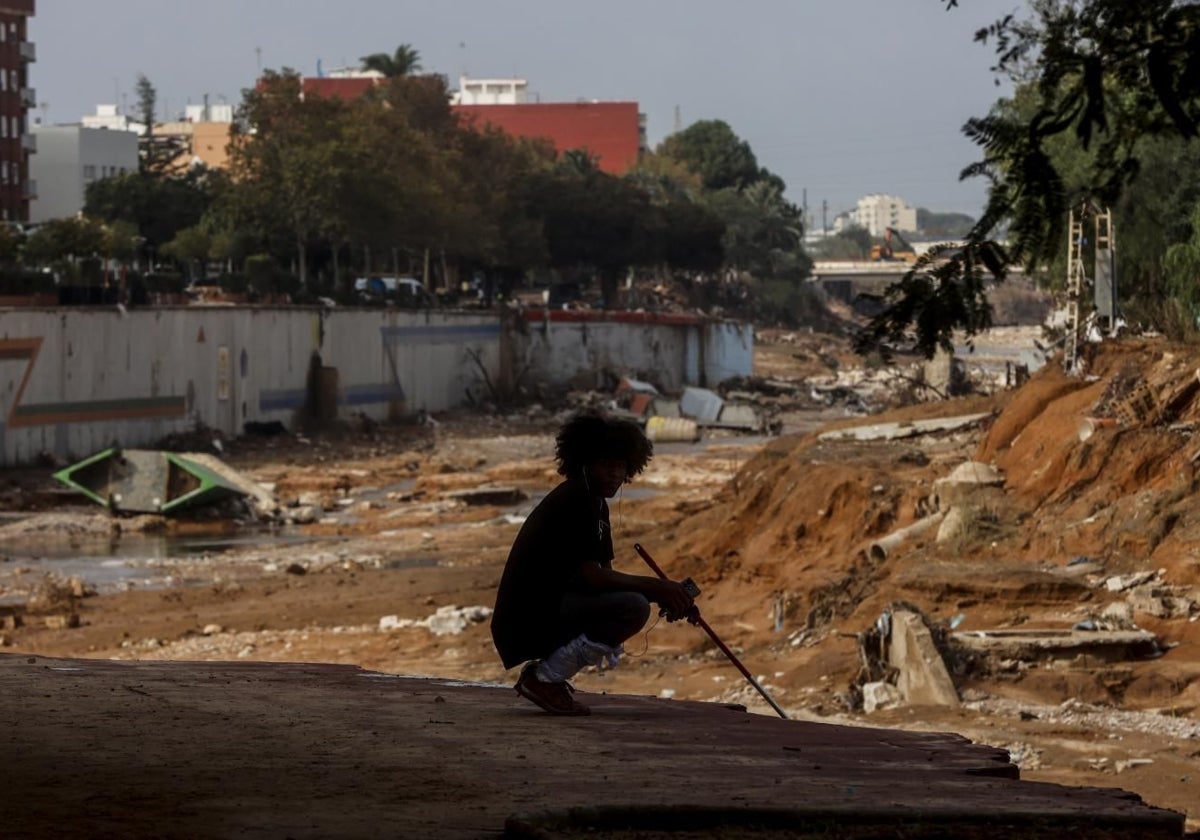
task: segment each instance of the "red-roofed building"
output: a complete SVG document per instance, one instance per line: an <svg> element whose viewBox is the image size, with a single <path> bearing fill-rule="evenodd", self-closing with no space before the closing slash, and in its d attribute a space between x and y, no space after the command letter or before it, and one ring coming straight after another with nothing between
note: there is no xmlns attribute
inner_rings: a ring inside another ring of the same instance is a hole
<svg viewBox="0 0 1200 840"><path fill-rule="evenodd" d="M383 76L379 74L365 75L351 76L334 76L306 77L302 79L302 92L304 96L315 96L329 98L339 98L347 100L356 99L364 95L382 81Z"/></svg>
<svg viewBox="0 0 1200 840"><path fill-rule="evenodd" d="M544 103L530 99L525 79L473 79L460 77L460 87L452 99L452 109L469 125L491 125L516 137L548 139L558 153L582 148L597 158L600 170L613 174L623 174L635 165L644 143L643 121L636 102L581 101Z"/></svg>
<svg viewBox="0 0 1200 840"><path fill-rule="evenodd" d="M492 126L516 137L547 139L558 153L582 148L597 159L600 170L617 175L623 174L635 165L644 145L644 123L636 102L585 101L544 103L530 100L524 79L472 79L461 77L459 90L451 97L451 108L467 126ZM339 70L325 76L303 78L302 86L303 95L353 99L361 96L383 81L379 73Z"/></svg>
<svg viewBox="0 0 1200 840"><path fill-rule="evenodd" d="M600 170L617 175L623 174L636 164L641 144L640 120L637 102L580 102L576 103L533 103L517 104L455 105L451 107L468 125L491 125L516 137L548 139L559 153L574 149L584 149L597 158Z"/></svg>

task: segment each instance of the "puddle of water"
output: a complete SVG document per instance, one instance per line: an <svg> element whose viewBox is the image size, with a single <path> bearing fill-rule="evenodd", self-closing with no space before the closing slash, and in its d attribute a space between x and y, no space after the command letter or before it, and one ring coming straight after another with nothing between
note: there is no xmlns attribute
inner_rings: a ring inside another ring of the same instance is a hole
<svg viewBox="0 0 1200 840"><path fill-rule="evenodd" d="M112 540L102 539L79 542L52 540L7 546L0 558L0 603L24 600L24 591L40 582L46 574L53 574L62 578L79 577L102 592L120 589L130 584L148 588L165 586L170 582L212 582L207 577L193 581L183 577L181 566L189 566L193 570L229 550L317 542L324 538L265 531L234 535L202 536L131 535Z"/></svg>

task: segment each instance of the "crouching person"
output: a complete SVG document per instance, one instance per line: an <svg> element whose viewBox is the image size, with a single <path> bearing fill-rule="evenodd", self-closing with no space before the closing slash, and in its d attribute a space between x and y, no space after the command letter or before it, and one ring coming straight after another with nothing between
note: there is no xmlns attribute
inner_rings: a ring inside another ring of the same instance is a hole
<svg viewBox="0 0 1200 840"><path fill-rule="evenodd" d="M693 602L680 583L655 577L626 574L612 569L613 549L607 500L627 481L641 472L652 456L652 445L635 423L595 413L581 413L564 424L556 437L556 459L563 481L537 505L523 525L511 549L498 590L491 626L494 642L506 669L526 663L515 686L517 692L553 715L587 715L591 710L574 698L569 680L586 665L616 665L625 641L641 631L649 616L651 602L658 604L670 618L686 616Z"/></svg>

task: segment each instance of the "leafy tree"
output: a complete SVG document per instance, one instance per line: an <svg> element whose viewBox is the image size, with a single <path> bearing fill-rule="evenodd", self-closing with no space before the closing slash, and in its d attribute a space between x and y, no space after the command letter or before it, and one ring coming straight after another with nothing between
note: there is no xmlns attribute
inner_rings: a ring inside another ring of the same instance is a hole
<svg viewBox="0 0 1200 840"><path fill-rule="evenodd" d="M104 224L104 238L103 249L106 256L122 265L126 265L136 257L140 238L137 227L128 221L119 220Z"/></svg>
<svg viewBox="0 0 1200 840"><path fill-rule="evenodd" d="M692 201L698 199L703 191L703 184L700 177L683 163L670 156L653 152L646 152L641 154L636 164L624 177L644 191L656 202L663 202L681 199Z"/></svg>
<svg viewBox="0 0 1200 840"><path fill-rule="evenodd" d="M599 166L599 158L585 149L570 149L563 151L556 165L557 170L568 174L586 178L600 171Z"/></svg>
<svg viewBox="0 0 1200 840"><path fill-rule="evenodd" d="M409 75L421 69L420 56L418 51L408 44L400 44L392 54L382 53L374 53L360 58L364 69L380 72L386 77L391 78Z"/></svg>
<svg viewBox="0 0 1200 840"><path fill-rule="evenodd" d="M922 208L917 208L917 227L926 236L948 239L958 239L966 236L974 225L975 219L967 214L959 213L938 213Z"/></svg>
<svg viewBox="0 0 1200 840"><path fill-rule="evenodd" d="M684 197L674 197L661 206L660 239L659 258L667 267L692 272L716 272L726 260L723 241L726 230L725 222L702 203L691 201Z"/></svg>
<svg viewBox="0 0 1200 840"><path fill-rule="evenodd" d="M0 224L0 265L8 266L13 264L17 261L24 238L17 229L8 224Z"/></svg>
<svg viewBox="0 0 1200 840"><path fill-rule="evenodd" d="M460 184L466 204L461 210L470 213L474 234L456 250L459 263L468 274L480 273L484 281L484 297L490 302L496 293L508 296L527 269L547 265L549 256L543 229L543 220L531 196L535 174L549 172L555 151L545 144L514 138L493 127L485 126L480 130L459 131L455 149Z"/></svg>
<svg viewBox="0 0 1200 840"><path fill-rule="evenodd" d="M1185 305L1194 318L1200 311L1200 205L1192 214L1193 233L1189 241L1172 245L1166 252L1164 264L1168 289L1175 298Z"/></svg>
<svg viewBox="0 0 1200 840"><path fill-rule="evenodd" d="M701 178L703 186L706 190L740 189L764 177L764 173L748 143L737 136L726 122L719 120L707 120L694 123L685 129L664 139L656 150L656 154L677 160Z"/></svg>
<svg viewBox="0 0 1200 840"><path fill-rule="evenodd" d="M224 218L240 220L253 226L265 239L277 234L291 240L302 285L308 282L308 249L323 236L339 225L340 195L348 165L355 155L347 153L341 133L347 123L343 115L352 105L337 98L300 98L300 77L292 71L267 72L255 90L247 91L242 107L243 120L256 131L252 140L233 144L229 167L233 183L221 208Z"/></svg>
<svg viewBox="0 0 1200 840"><path fill-rule="evenodd" d="M189 278L195 277L199 267L199 273L203 277L203 262L208 258L212 245L212 236L199 225L180 230L172 240L162 247L162 254L179 262L184 268L183 274Z"/></svg>
<svg viewBox="0 0 1200 840"><path fill-rule="evenodd" d="M134 226L148 248L157 250L173 239L179 230L198 224L216 197L226 187L226 175L200 167L190 169L180 177L157 175L148 172L128 173L98 180L89 184L85 193L84 214L106 223L127 222Z"/></svg>
<svg viewBox="0 0 1200 840"><path fill-rule="evenodd" d="M1200 6L1160 0L1127 3L1114 0L1032 0L1030 21L1009 15L977 33L977 41L995 44L997 72L1027 85L1034 101L1030 116L1001 109L967 122L963 132L980 146L984 159L964 170L963 177L986 177L991 185L984 213L968 234L966 246L955 253L930 253L884 295L885 309L858 338L860 351L909 343L928 356L939 346L950 347L953 332L960 328L970 336L991 325L991 311L985 296L985 277L1003 278L1009 264L1024 264L1028 270L1053 260L1063 246L1068 209L1087 199L1108 207L1117 204L1141 171L1146 140L1163 137L1195 139L1200 110ZM1071 188L1053 159L1052 142L1071 136L1089 155L1078 186ZM1008 244L1002 248L992 237L1005 226ZM957 5L957 0L943 0L947 10Z"/></svg>
<svg viewBox="0 0 1200 840"><path fill-rule="evenodd" d="M653 264L656 258L652 229L653 213L648 196L624 180L599 171L580 174L559 168L536 179L533 198L542 218L551 265L562 269L594 271L600 280L603 300L606 307L616 306L618 282L630 267Z"/></svg>
<svg viewBox="0 0 1200 840"><path fill-rule="evenodd" d="M729 266L759 277L784 277L799 281L812 265L802 247L803 231L800 210L785 200L775 183L760 180L743 191L728 188L709 194L708 205L725 222L724 248Z"/></svg>
<svg viewBox="0 0 1200 840"><path fill-rule="evenodd" d="M25 257L34 264L44 266L63 261L77 262L83 259L104 255L106 240L105 230L99 221L85 217L69 217L49 220L40 226L28 237L25 248Z"/></svg>
<svg viewBox="0 0 1200 840"><path fill-rule="evenodd" d="M862 227L854 225L831 236L826 236L815 244L812 249L813 255L816 259L843 260L861 260L866 258L870 250L872 239L868 230Z"/></svg>

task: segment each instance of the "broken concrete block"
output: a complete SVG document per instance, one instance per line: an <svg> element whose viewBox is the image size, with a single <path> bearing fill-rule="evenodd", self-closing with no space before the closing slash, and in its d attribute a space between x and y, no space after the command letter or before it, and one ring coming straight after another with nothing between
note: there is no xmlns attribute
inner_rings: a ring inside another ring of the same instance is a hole
<svg viewBox="0 0 1200 840"><path fill-rule="evenodd" d="M731 404L727 403L721 409L718 420L720 426L727 428L733 428L753 432L760 431L763 427L763 419L759 410L754 406L743 404Z"/></svg>
<svg viewBox="0 0 1200 840"><path fill-rule="evenodd" d="M902 703L903 699L898 687L886 682L869 682L862 685L863 703L863 711L869 714L881 709L895 708Z"/></svg>
<svg viewBox="0 0 1200 840"><path fill-rule="evenodd" d="M312 505L301 505L297 507L289 510L287 518L294 523L299 524L309 524L317 520L320 507Z"/></svg>
<svg viewBox="0 0 1200 840"><path fill-rule="evenodd" d="M680 405L678 401L667 399L660 397L655 397L648 411L651 416L674 418L681 417Z"/></svg>
<svg viewBox="0 0 1200 840"><path fill-rule="evenodd" d="M71 613L69 614L58 614L45 616L43 620L46 627L50 629L63 629L74 628L80 626L80 619L78 614Z"/></svg>
<svg viewBox="0 0 1200 840"><path fill-rule="evenodd" d="M1157 571L1143 571L1126 575L1120 575L1111 577L1105 580L1105 586L1108 591L1113 592L1123 591L1146 582L1157 576Z"/></svg>
<svg viewBox="0 0 1200 840"><path fill-rule="evenodd" d="M712 422L717 420L725 401L716 393L707 389L692 387L685 387L680 402L680 409L683 415L702 422Z"/></svg>
<svg viewBox="0 0 1200 840"><path fill-rule="evenodd" d="M969 524L970 518L962 507L950 507L938 528L936 536L936 542L941 543L948 542L957 538L965 532Z"/></svg>
<svg viewBox="0 0 1200 840"><path fill-rule="evenodd" d="M1133 619L1133 606L1127 602L1115 602L1107 605L1101 613L1102 618L1119 624L1125 626L1131 626Z"/></svg>
<svg viewBox="0 0 1200 840"><path fill-rule="evenodd" d="M322 493L315 491L307 491L300 494L297 501L299 506L310 506L316 508L319 513L324 510L323 497Z"/></svg>
<svg viewBox="0 0 1200 840"><path fill-rule="evenodd" d="M620 381L614 393L615 396L620 396L628 392L640 393L652 395L658 395L659 391L654 385L648 382L626 377Z"/></svg>
<svg viewBox="0 0 1200 840"><path fill-rule="evenodd" d="M899 671L896 685L907 704L914 705L931 705L955 707L959 706L959 697L929 630L920 616L912 612L898 611L892 614L892 626L888 649L888 663Z"/></svg>

